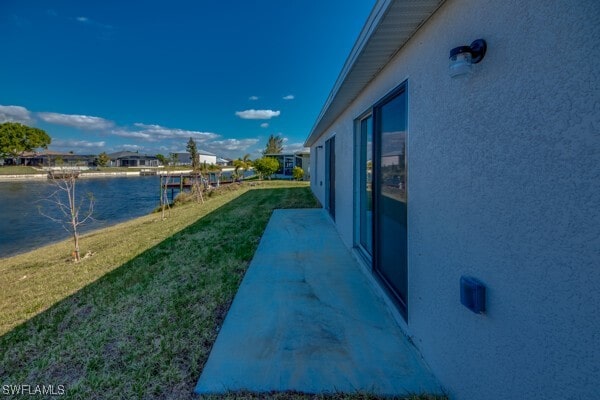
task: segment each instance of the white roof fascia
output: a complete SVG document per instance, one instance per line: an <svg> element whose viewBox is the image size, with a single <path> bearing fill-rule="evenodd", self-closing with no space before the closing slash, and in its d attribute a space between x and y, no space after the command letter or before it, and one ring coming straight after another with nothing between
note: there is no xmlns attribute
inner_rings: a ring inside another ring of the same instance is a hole
<svg viewBox="0 0 600 400"><path fill-rule="evenodd" d="M331 125L343 111L377 75L409 39L438 8L443 4L445 0L379 0L375 5L349 55L304 145L309 148ZM385 23L392 23L396 26L396 21L399 25L405 22L410 26L402 40L392 37L385 29L377 30ZM385 48L386 58L374 61L372 57L363 57L367 52L376 50L380 53L382 44ZM362 83L352 82L358 71L369 70L369 77ZM399 9L400 13L396 12L390 13L393 8ZM386 45L390 39L394 39L391 46Z"/></svg>

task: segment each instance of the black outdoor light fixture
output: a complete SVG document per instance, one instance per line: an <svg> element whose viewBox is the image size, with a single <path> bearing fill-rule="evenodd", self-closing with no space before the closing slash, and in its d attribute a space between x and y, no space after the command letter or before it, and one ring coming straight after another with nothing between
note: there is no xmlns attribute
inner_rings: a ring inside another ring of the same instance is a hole
<svg viewBox="0 0 600 400"><path fill-rule="evenodd" d="M471 65L479 63L484 58L487 47L486 41L483 39L478 39L473 41L470 46L461 46L453 48L450 52L449 63L449 72L451 77L456 77L469 74L471 71Z"/></svg>

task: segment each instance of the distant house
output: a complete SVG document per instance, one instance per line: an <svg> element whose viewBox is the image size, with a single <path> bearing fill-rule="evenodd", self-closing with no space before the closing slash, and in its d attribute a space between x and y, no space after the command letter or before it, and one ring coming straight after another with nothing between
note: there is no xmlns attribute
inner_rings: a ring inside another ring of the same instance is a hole
<svg viewBox="0 0 600 400"><path fill-rule="evenodd" d="M452 399L598 399L600 376L600 2L596 0L565 1L415 0L378 0L349 56L304 145L311 147L311 189L330 215L343 241L359 261L406 333ZM477 39L485 39L488 48L479 63L483 43Z"/></svg>
<svg viewBox="0 0 600 400"><path fill-rule="evenodd" d="M222 166L231 166L233 162L233 161L228 159L222 158L217 158L216 163L217 165Z"/></svg>
<svg viewBox="0 0 600 400"><path fill-rule="evenodd" d="M293 168L297 166L304 169L305 179L309 179L310 163L310 151L300 151L293 153L265 154L264 157L268 157L275 158L279 162L280 168L273 176L278 179L292 179Z"/></svg>
<svg viewBox="0 0 600 400"><path fill-rule="evenodd" d="M35 152L22 152L17 158L10 158L3 160L5 165L16 165L37 166L41 167L62 165L81 166L89 167L95 165L96 160L96 156L92 155L83 155L47 150Z"/></svg>
<svg viewBox="0 0 600 400"><path fill-rule="evenodd" d="M159 167L159 162L156 156L144 154L139 154L138 152L124 151L119 152L108 154L110 159L109 166L114 167Z"/></svg>
<svg viewBox="0 0 600 400"><path fill-rule="evenodd" d="M208 165L217 165L217 156L214 154L207 151L201 150L197 150L198 155L199 163L202 164L206 163ZM176 153L178 157L177 158L176 165L192 165L190 154L187 152L182 152L180 153Z"/></svg>
<svg viewBox="0 0 600 400"><path fill-rule="evenodd" d="M198 154L200 163L201 164L205 163L209 165L216 165L217 163L217 157L215 154L202 150L198 150Z"/></svg>
<svg viewBox="0 0 600 400"><path fill-rule="evenodd" d="M310 180L310 150L306 150L298 151L294 153L295 159L295 165L303 169L304 173L304 180Z"/></svg>

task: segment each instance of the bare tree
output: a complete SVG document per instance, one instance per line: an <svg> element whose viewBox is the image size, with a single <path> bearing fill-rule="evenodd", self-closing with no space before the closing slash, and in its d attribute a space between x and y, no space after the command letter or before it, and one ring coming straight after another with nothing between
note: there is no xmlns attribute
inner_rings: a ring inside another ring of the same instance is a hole
<svg viewBox="0 0 600 400"><path fill-rule="evenodd" d="M193 176L193 180L192 193L194 193L196 197L196 202L204 204L203 193L204 188L203 181L203 176L200 170L198 169L193 172L194 178Z"/></svg>
<svg viewBox="0 0 600 400"><path fill-rule="evenodd" d="M79 234L78 227L93 219L94 199L92 194L88 192L87 201L87 207L84 213L81 213L85 198L78 199L76 193L76 184L78 171L68 170L62 170L60 171L49 171L49 177L57 188L49 197L42 200L52 205L58 212L58 216L54 216L46 213L40 206L39 210L40 214L59 224L68 232L72 235L74 244L73 260L78 263L81 259L79 244Z"/></svg>
<svg viewBox="0 0 600 400"><path fill-rule="evenodd" d="M169 216L170 218L170 204L168 196L168 188L170 181L170 175L167 173L165 176L165 182L166 183L162 184L162 175L161 178L161 196L162 216L162 220L166 220L165 213L165 209L168 209Z"/></svg>

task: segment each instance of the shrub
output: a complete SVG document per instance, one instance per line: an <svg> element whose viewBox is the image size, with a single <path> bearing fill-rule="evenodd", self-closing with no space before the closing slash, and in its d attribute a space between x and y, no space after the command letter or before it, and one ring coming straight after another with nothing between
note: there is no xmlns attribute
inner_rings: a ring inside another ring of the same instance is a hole
<svg viewBox="0 0 600 400"><path fill-rule="evenodd" d="M193 200L194 198L193 194L189 192L181 192L175 197L174 202L174 204L177 205L184 204Z"/></svg>
<svg viewBox="0 0 600 400"><path fill-rule="evenodd" d="M302 180L304 177L304 172L302 168L298 166L296 166L293 168L292 175L295 180Z"/></svg>

